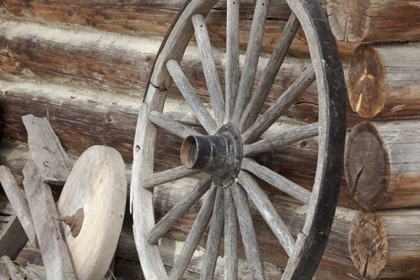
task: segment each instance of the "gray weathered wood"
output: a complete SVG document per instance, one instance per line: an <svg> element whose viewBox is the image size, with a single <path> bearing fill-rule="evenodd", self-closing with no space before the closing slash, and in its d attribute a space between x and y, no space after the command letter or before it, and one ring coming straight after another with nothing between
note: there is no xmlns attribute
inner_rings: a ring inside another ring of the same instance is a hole
<svg viewBox="0 0 420 280"><path fill-rule="evenodd" d="M249 145L244 145L243 150L243 154L248 157L272 150L276 149L278 147L286 145L302 140L313 137L318 135L318 122L313 124L305 125L304 126L291 129L277 133L264 139Z"/></svg>
<svg viewBox="0 0 420 280"><path fill-rule="evenodd" d="M63 239L59 225L59 221L55 219L58 214L51 190L42 180L43 180L38 173L35 165L32 161L28 161L23 171L24 177L24 185L35 228L47 275L48 279L75 279L74 273L66 244Z"/></svg>
<svg viewBox="0 0 420 280"><path fill-rule="evenodd" d="M254 141L260 137L264 131L268 129L293 103L295 99L299 97L315 80L315 72L311 66L306 69L298 79L281 95L271 107L259 118L256 121L248 130L243 133L242 138L244 143L249 143Z"/></svg>
<svg viewBox="0 0 420 280"><path fill-rule="evenodd" d="M233 198L232 192L230 188L227 188L224 190L225 194L225 204L224 208L225 214L224 221L225 219L224 232L224 246L225 268L225 280L234 280L238 279L238 254L237 241L238 223L236 211Z"/></svg>
<svg viewBox="0 0 420 280"><path fill-rule="evenodd" d="M171 133L180 137L181 138L185 139L187 136L192 135L198 136L202 135L202 134L179 122L174 120L170 117L166 115L156 111L152 111L149 115L149 120L160 127L165 129Z"/></svg>
<svg viewBox="0 0 420 280"><path fill-rule="evenodd" d="M183 96L189 105L192 111L197 118L209 134L213 134L216 130L217 126L214 120L209 113L202 102L199 98L185 75L182 70L179 64L176 60L169 60L166 65L169 72L173 79L177 85Z"/></svg>
<svg viewBox="0 0 420 280"><path fill-rule="evenodd" d="M17 257L28 241L28 238L16 214L12 213L4 213L4 209L0 209L2 214L11 215L8 218L7 224L0 228L0 255L6 255L13 259Z"/></svg>
<svg viewBox="0 0 420 280"><path fill-rule="evenodd" d="M230 122L232 117L239 85L239 11L240 1L236 0L227 0L226 33L226 56L225 79L225 123Z"/></svg>
<svg viewBox="0 0 420 280"><path fill-rule="evenodd" d="M207 241L205 256L202 273L199 279L205 280L214 278L215 270L219 253L219 249L223 230L224 220L224 191L222 188L218 188L217 191L215 204L213 210L213 212L210 229Z"/></svg>
<svg viewBox="0 0 420 280"><path fill-rule="evenodd" d="M152 175L143 179L142 184L143 188L149 189L161 184L165 183L186 177L192 175L199 173L200 171L189 169L183 166L179 166L174 168L167 170L161 172L155 173Z"/></svg>
<svg viewBox="0 0 420 280"><path fill-rule="evenodd" d="M259 164L252 159L247 158L243 158L242 165L242 169L250 172L261 179L282 191L299 200L307 204L310 202L311 196L311 192L305 189L275 172Z"/></svg>
<svg viewBox="0 0 420 280"><path fill-rule="evenodd" d="M9 201L13 208L30 242L35 246L37 246L37 240L32 218L27 200L23 191L18 185L14 177L9 168L5 166L0 166L0 181L7 196Z"/></svg>
<svg viewBox="0 0 420 280"><path fill-rule="evenodd" d="M244 189L239 185L235 183L231 186L232 190L239 224L243 243L244 245L245 252L249 265L253 279L261 280L265 279L261 260L260 256L260 252L252 219L249 205L246 193Z"/></svg>
<svg viewBox="0 0 420 280"><path fill-rule="evenodd" d="M24 280L24 277L17 268L14 264L10 257L6 256L2 256L0 260L0 262L4 267L7 270L5 271L0 271L0 275L1 279L9 279L9 276L11 280ZM8 274L6 277L5 273L6 274L5 272L9 273Z"/></svg>
<svg viewBox="0 0 420 280"><path fill-rule="evenodd" d="M270 3L270 0L257 0L255 8L251 30L248 43L244 65L242 72L237 95L234 112L233 113L233 123L238 124L243 113L250 99L254 83L255 76L261 49L262 39L263 38L266 19Z"/></svg>
<svg viewBox="0 0 420 280"><path fill-rule="evenodd" d="M28 133L28 142L32 157L33 160L40 175L42 176L45 183L63 184L70 172L72 167L72 164L66 153L61 145L60 141L56 135L47 118L39 118L32 115L27 115L22 117L23 122Z"/></svg>
<svg viewBox="0 0 420 280"><path fill-rule="evenodd" d="M142 267L145 278L155 280L166 279L167 275L160 255L158 246L150 245L147 241L147 234L155 225L155 215L153 203L154 200L153 189L146 189L142 187L142 180L147 177L153 175L155 143L157 132L157 127L148 120L151 111L157 111L162 112L164 100L166 96L166 92L162 92L153 86L150 86L147 94L146 99L140 108L139 112L133 149L133 159L132 174L130 188L130 212L133 213L133 230L136 247Z"/></svg>
<svg viewBox="0 0 420 280"><path fill-rule="evenodd" d="M207 28L203 15L198 14L193 16L192 20L195 31L195 36L199 50L203 68L211 103L217 123L219 126L223 123L224 117L224 103L222 91L220 81L215 62L211 47L211 45Z"/></svg>
<svg viewBox="0 0 420 280"><path fill-rule="evenodd" d="M196 248L202 236L211 217L215 201L217 187L213 184L200 210L187 238L180 254L174 265L174 266L169 275L168 280L174 280L181 279Z"/></svg>
<svg viewBox="0 0 420 280"><path fill-rule="evenodd" d="M241 171L239 178L239 182L248 194L251 199L254 203L263 217L282 246L288 255L288 256L292 256L295 241L291 234L288 230L285 224L276 210L270 201L267 196L252 176L246 172Z"/></svg>
<svg viewBox="0 0 420 280"><path fill-rule="evenodd" d="M299 22L296 16L292 13L280 38L270 58L256 89L241 118L239 126L241 131L245 131L251 124L255 122L269 92L274 82L280 68L287 53L299 26Z"/></svg>
<svg viewBox="0 0 420 280"><path fill-rule="evenodd" d="M210 187L211 183L210 176L206 176L202 179L181 198L174 207L169 210L166 214L156 225L148 234L148 242L151 244L155 244L171 227L181 216L185 214L190 207L196 203L199 199Z"/></svg>

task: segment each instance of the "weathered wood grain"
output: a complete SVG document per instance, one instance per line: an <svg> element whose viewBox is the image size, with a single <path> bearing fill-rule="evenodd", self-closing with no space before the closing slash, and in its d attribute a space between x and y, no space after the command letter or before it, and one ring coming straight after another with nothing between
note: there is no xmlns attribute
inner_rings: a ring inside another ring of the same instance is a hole
<svg viewBox="0 0 420 280"><path fill-rule="evenodd" d="M0 252L2 256L6 255L10 258L14 260L19 254L27 242L28 238L16 214L12 213L9 213L8 221L3 221L0 230ZM0 213L5 214L3 209L0 206ZM5 204L4 202L2 206L6 205ZM7 202L6 204L10 204Z"/></svg>
<svg viewBox="0 0 420 280"><path fill-rule="evenodd" d="M39 173L42 177L43 182L48 183L65 185L64 184L72 168L72 163L68 157L61 144L59 139L55 133L49 122L46 118L39 118L31 114L21 117L28 134L28 144L32 159Z"/></svg>
<svg viewBox="0 0 420 280"><path fill-rule="evenodd" d="M400 209L372 212L363 210L359 211L352 222L349 237L349 249L352 261L364 279L418 279L420 276L420 269L413 264L418 262L420 255L420 243L418 237L418 230L420 221L419 216L420 213L418 209Z"/></svg>
<svg viewBox="0 0 420 280"><path fill-rule="evenodd" d="M80 2L76 2L69 0L60 1L52 0L47 5L41 0L33 0L29 5L11 0L5 0L0 8L2 18L33 22L42 22L52 26L65 23L73 26L78 25L86 26L96 30L110 31L126 35L136 35L145 37L156 36L163 37L177 13L184 3L184 0L154 2L149 0L119 2L112 0L99 3L92 0ZM277 40L285 25L287 19L290 15L290 10L284 1L274 1L270 6L263 44L263 51L272 51ZM216 47L224 47L226 43L226 31L225 26L226 18L231 18L226 16L226 1L220 1L221 3L212 10L208 19L210 38ZM240 2L240 29L246 31L239 34L239 42L242 50L246 49L255 3L249 0ZM308 57L308 51L305 37L300 29L299 36L293 41L291 53L296 56ZM347 42L339 42L342 54L349 59L355 45Z"/></svg>
<svg viewBox="0 0 420 280"><path fill-rule="evenodd" d="M418 6L420 2L408 0L384 0L380 1L368 0L346 1L332 0L327 0L326 8L331 28L335 36L339 40L343 40L353 42L378 42L401 41L418 41L420 37L418 16L420 16L420 10Z"/></svg>
<svg viewBox="0 0 420 280"><path fill-rule="evenodd" d="M415 42L406 44L390 44L362 45L356 49L350 63L348 74L348 94L351 108L363 118L379 118L383 119L411 117L420 115L418 100L420 96L420 69L418 56L420 56L420 43Z"/></svg>
<svg viewBox="0 0 420 280"><path fill-rule="evenodd" d="M2 81L0 85L0 115L3 121L0 130L4 136L12 140L27 141L26 132L21 120L21 115L32 114L42 117L47 116L56 133L60 138L64 148L77 155L93 145L105 145L115 148L120 152L127 163L132 162L133 156L132 144L134 140L135 128L138 112L136 108L140 103L139 98L116 96L104 91L94 91L54 85L54 84L41 85L36 83L15 83ZM272 152L273 160L267 161L268 167L275 163L275 171L303 187L311 190L316 167L318 143L317 138L299 141L293 144L280 147ZM158 135L157 146L155 156L155 172L166 170L180 165L179 152L183 139L172 135L161 129ZM170 99L165 108L165 114L196 129L198 124L187 112L185 104ZM353 199L346 186L345 179L343 179L340 197L340 205L355 208L361 207ZM267 133L264 137L272 135L277 131L295 128L288 119L275 124L273 133ZM19 166L9 165L20 183L22 176L19 172ZM274 188L263 185L263 187L275 192Z"/></svg>
<svg viewBox="0 0 420 280"><path fill-rule="evenodd" d="M27 200L23 191L18 185L11 171L8 167L4 166L0 166L0 181L3 188L7 196L9 201L13 208L30 242L35 246L37 246L37 240L32 218Z"/></svg>
<svg viewBox="0 0 420 280"><path fill-rule="evenodd" d="M345 155L345 170L346 178L349 189L354 195L355 200L365 209L378 209L420 206L420 195L418 182L420 175L420 146L419 142L420 136L420 121L416 120L406 121L374 122L362 122L354 127L348 139Z"/></svg>
<svg viewBox="0 0 420 280"><path fill-rule="evenodd" d="M59 221L55 219L58 215L55 203L49 186L43 183L41 175L38 172L34 163L30 161L25 166L23 173L25 177L24 182L25 191L27 196L28 203L30 208L44 264L46 268L47 277L53 279L76 279L74 275L73 269L66 244L62 237L60 228Z"/></svg>

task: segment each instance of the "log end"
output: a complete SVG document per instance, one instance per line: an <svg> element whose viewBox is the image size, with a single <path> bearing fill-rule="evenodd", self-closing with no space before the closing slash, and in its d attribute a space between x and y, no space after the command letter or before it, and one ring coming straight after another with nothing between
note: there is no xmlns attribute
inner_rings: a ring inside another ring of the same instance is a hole
<svg viewBox="0 0 420 280"><path fill-rule="evenodd" d="M344 161L346 181L350 192L354 193L354 198L364 209L374 209L380 207L387 197L387 192L390 182L389 155L387 151L376 127L371 122L361 122L355 126L349 136L346 144Z"/></svg>
<svg viewBox="0 0 420 280"><path fill-rule="evenodd" d="M368 35L369 31L370 19L367 15L370 7L369 0L354 0L350 1L332 0L328 0L327 7L327 13L331 28L336 38L341 41L356 42L362 42Z"/></svg>
<svg viewBox="0 0 420 280"><path fill-rule="evenodd" d="M377 213L361 210L358 213L352 222L350 231L348 244L351 260L362 276L366 279L376 279L386 264L388 253L388 244L383 220Z"/></svg>
<svg viewBox="0 0 420 280"><path fill-rule="evenodd" d="M379 55L371 45L360 45L355 51L351 59L348 74L348 92L350 104L353 110L359 114L362 118L372 118L374 117L383 110L386 98L386 83L385 68Z"/></svg>

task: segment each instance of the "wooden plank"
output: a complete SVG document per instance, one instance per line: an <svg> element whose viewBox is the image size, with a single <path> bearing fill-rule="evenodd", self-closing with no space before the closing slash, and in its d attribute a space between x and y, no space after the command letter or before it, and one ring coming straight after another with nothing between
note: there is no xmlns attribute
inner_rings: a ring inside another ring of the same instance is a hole
<svg viewBox="0 0 420 280"><path fill-rule="evenodd" d="M61 145L60 141L56 135L47 118L39 118L32 115L27 115L22 117L23 122L28 133L28 142L31 155L34 163L39 173L42 177L43 183L64 184L72 168L72 164L66 153Z"/></svg>
<svg viewBox="0 0 420 280"><path fill-rule="evenodd" d="M30 211L29 206L24 193L22 189L18 185L13 175L8 167L4 166L0 166L0 181L7 196L18 218L30 242L35 246L37 246L37 242L36 235Z"/></svg>
<svg viewBox="0 0 420 280"><path fill-rule="evenodd" d="M33 162L29 160L23 171L25 177L24 182L25 191L27 195L28 203L31 211L38 240L44 263L46 269L47 277L53 279L76 279L73 270L67 247L63 239L59 225L59 221L55 219L58 215L55 203L50 189L47 185L43 183L41 175L39 175Z"/></svg>
<svg viewBox="0 0 420 280"><path fill-rule="evenodd" d="M2 256L6 255L12 259L15 259L19 254L27 242L28 238L16 214L10 216L8 223L4 227L0 229L0 253Z"/></svg>

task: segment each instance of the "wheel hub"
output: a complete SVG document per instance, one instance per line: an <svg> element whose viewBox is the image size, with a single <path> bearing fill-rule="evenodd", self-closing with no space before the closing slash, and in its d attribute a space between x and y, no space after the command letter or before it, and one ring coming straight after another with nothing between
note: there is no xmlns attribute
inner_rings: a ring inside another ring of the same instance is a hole
<svg viewBox="0 0 420 280"><path fill-rule="evenodd" d="M239 131L231 124L229 123L222 126L214 135L199 136L189 135L184 141L181 148L181 163L187 168L204 172L210 174L217 185L224 188L230 186L236 178L240 170L243 155L242 142Z"/></svg>

